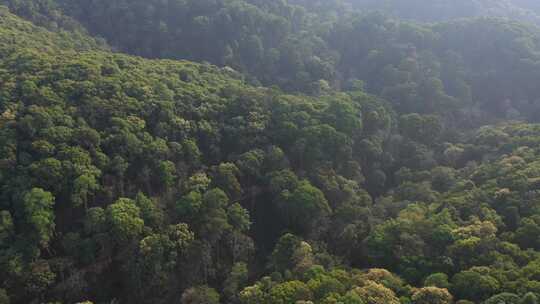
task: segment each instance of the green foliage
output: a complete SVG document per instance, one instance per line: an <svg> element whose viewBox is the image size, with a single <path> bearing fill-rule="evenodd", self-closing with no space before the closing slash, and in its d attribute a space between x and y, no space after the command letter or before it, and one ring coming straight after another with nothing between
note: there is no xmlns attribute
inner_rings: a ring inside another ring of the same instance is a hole
<svg viewBox="0 0 540 304"><path fill-rule="evenodd" d="M380 304L384 303L391 304L396 304L400 303L399 299L396 297L394 292L380 284L376 283L372 281L367 281L364 287L358 287L355 289L353 291L366 301L367 304Z"/></svg>
<svg viewBox="0 0 540 304"><path fill-rule="evenodd" d="M164 221L164 216L163 212L160 208L155 201L147 197L140 191L135 198L135 203L140 210L141 217L144 221L147 226L156 228L162 226Z"/></svg>
<svg viewBox="0 0 540 304"><path fill-rule="evenodd" d="M229 221L235 230L236 229L242 232L248 231L251 224L249 214L247 210L243 208L240 204L236 203L236 204L231 205L227 211Z"/></svg>
<svg viewBox="0 0 540 304"><path fill-rule="evenodd" d="M524 0L514 1L506 1L502 0L498 1L478 1L458 0L450 3L437 1L426 3L421 1L413 0L405 4L395 0L391 0L384 3L372 0L349 0L349 2L358 7L369 9L381 9L401 18L418 20L431 22L435 21L448 20L460 18L482 16L499 16L519 20L524 20L530 22L539 22L538 17L535 12L538 6L531 1Z"/></svg>
<svg viewBox="0 0 540 304"><path fill-rule="evenodd" d="M520 297L515 294L509 293L502 293L494 296L483 302L483 303L487 304L498 303L506 303L511 304L516 303L516 304L520 303Z"/></svg>
<svg viewBox="0 0 540 304"><path fill-rule="evenodd" d="M105 213L105 220L113 236L117 242L122 243L129 241L137 237L141 233L144 226L144 222L140 217L140 209L136 205L134 201L126 198L122 198L106 208Z"/></svg>
<svg viewBox="0 0 540 304"><path fill-rule="evenodd" d="M478 272L471 270L463 271L455 275L452 279L452 289L457 298L478 301L487 299L489 295L494 294L500 289L500 283L496 279L488 275L484 275Z"/></svg>
<svg viewBox="0 0 540 304"><path fill-rule="evenodd" d="M191 288L187 290L182 294L181 303L184 304L218 304L220 298L218 293L213 289L206 286L200 286L198 287Z"/></svg>
<svg viewBox="0 0 540 304"><path fill-rule="evenodd" d="M453 302L452 296L447 289L443 289L435 287L424 287L414 292L411 298L413 303L422 304L449 304Z"/></svg>
<svg viewBox="0 0 540 304"><path fill-rule="evenodd" d="M107 229L106 226L105 210L99 207L91 208L88 211L84 220L84 231L89 234L104 232Z"/></svg>
<svg viewBox="0 0 540 304"><path fill-rule="evenodd" d="M0 245L4 245L12 236L14 232L14 226L13 219L9 211L4 210L0 212Z"/></svg>
<svg viewBox="0 0 540 304"><path fill-rule="evenodd" d="M173 186L175 182L175 177L176 169L174 163L170 161L163 161L159 163L160 178L160 184L165 185L163 186L167 189Z"/></svg>
<svg viewBox="0 0 540 304"><path fill-rule="evenodd" d="M443 273L434 273L436 274L429 275L424 281L424 286L427 287L432 286L440 288L447 288L447 290L450 286L447 275Z"/></svg>
<svg viewBox="0 0 540 304"><path fill-rule="evenodd" d="M202 203L200 213L201 218L198 220L203 223L200 229L200 233L210 239L218 238L225 230L230 228L230 226L225 208L229 202L229 199L225 193L220 189L216 188L205 193L202 199Z"/></svg>
<svg viewBox="0 0 540 304"><path fill-rule="evenodd" d="M301 245L301 239L291 234L284 234L278 241L272 253L271 260L271 267L277 271L283 272L286 270L291 269L295 266L293 258L296 251Z"/></svg>
<svg viewBox="0 0 540 304"><path fill-rule="evenodd" d="M0 303L73 303L90 298L97 303L313 303L336 304L419 303L469 303L536 303L540 288L540 204L540 126L508 119L537 120L539 93L537 88L539 33L534 27L488 17L425 25L393 19L377 13L358 13L336 1L272 1L250 0L204 1L19 1L1 2L34 23L23 21L2 7L0 13L0 269ZM101 34L118 50L154 58L206 60L214 64L135 57L111 52L86 34L83 26L92 34Z"/></svg>
<svg viewBox="0 0 540 304"><path fill-rule="evenodd" d="M0 303L3 304L10 304L10 300L5 290L4 289L0 289Z"/></svg>
<svg viewBox="0 0 540 304"><path fill-rule="evenodd" d="M513 22L517 20L539 23L540 19L537 14L507 1L462 0L449 3L437 2L427 4L417 0L406 4L393 0L383 4L372 0L331 1L326 4L295 0L267 3L257 0L207 1L201 4L195 0L165 2L156 0L144 2L115 0L110 3L60 0L40 2L5 0L5 4L18 14L53 29L63 29L79 38L84 34L83 25L92 34L105 38L114 47L125 52L150 58L183 59L208 62L225 67L230 76L241 79L241 71L252 84L276 85L285 90L324 96L341 87L353 90L363 89L388 98L400 113L438 114L454 125L475 123L481 115L466 115L461 111L470 111L474 101L481 104L483 112L500 117L530 117L539 107L518 101L524 99L533 102L538 96L532 81L536 72L537 32L534 28ZM363 123L351 113L354 108L336 98L325 122L340 117L335 129L346 134L360 129ZM440 134L442 125L435 116L423 116L423 127L413 135L427 143ZM435 24L426 24L392 19L392 15L414 20L453 21ZM496 16L509 18L473 18L462 20L456 17ZM376 12L366 13L366 9L384 10L389 16ZM500 49L492 47L492 40L501 40ZM183 73L183 78L189 78L190 73ZM485 54L480 61L477 54Z"/></svg>
<svg viewBox="0 0 540 304"><path fill-rule="evenodd" d="M54 201L54 197L51 193L39 188L33 188L33 189L25 193L22 200L23 216L27 225L27 229L29 229L29 235L32 241L47 247L54 233L55 225L54 220L55 216L53 212Z"/></svg>
<svg viewBox="0 0 540 304"><path fill-rule="evenodd" d="M239 295L240 303L245 304L249 304L264 303L265 296L264 293L259 286L255 286L247 287L241 291Z"/></svg>
<svg viewBox="0 0 540 304"><path fill-rule="evenodd" d="M291 192L286 191L282 192L279 199L282 212L288 226L300 233L305 233L313 229L314 226L330 214L331 210L324 195L320 190L313 186L307 181L301 181L296 189Z"/></svg>
<svg viewBox="0 0 540 304"><path fill-rule="evenodd" d="M300 281L291 281L279 284L278 284L270 289L269 299L271 303L282 304L291 303L295 303L302 300L310 300L312 296L310 290L307 285Z"/></svg>
<svg viewBox="0 0 540 304"><path fill-rule="evenodd" d="M223 292L230 298L235 298L238 293L243 286L247 283L248 277L248 268L246 264L240 262L233 265L232 269L226 281L225 279Z"/></svg>
<svg viewBox="0 0 540 304"><path fill-rule="evenodd" d="M538 303L538 297L533 293L532 293L528 292L530 293L525 294L522 299L520 303L521 304L533 304Z"/></svg>

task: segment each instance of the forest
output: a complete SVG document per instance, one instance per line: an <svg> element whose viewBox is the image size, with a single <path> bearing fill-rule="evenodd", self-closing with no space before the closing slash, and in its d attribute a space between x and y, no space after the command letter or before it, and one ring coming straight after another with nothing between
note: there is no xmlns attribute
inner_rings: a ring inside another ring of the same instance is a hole
<svg viewBox="0 0 540 304"><path fill-rule="evenodd" d="M0 0L0 304L538 304L540 300L540 3L530 0L119 0Z"/></svg>

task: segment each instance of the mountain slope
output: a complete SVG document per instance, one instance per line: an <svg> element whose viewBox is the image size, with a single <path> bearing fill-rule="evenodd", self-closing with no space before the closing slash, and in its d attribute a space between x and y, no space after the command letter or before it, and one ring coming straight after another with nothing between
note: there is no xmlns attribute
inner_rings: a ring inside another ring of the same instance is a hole
<svg viewBox="0 0 540 304"><path fill-rule="evenodd" d="M341 50L340 67L350 80L348 92L338 92L322 81L314 96L284 93L281 89L250 86L246 76L231 68L187 61L154 60L112 52L81 31L47 30L0 9L0 273L0 303L125 303L237 304L339 303L356 304L443 303L536 303L540 294L540 198L540 126L509 121L476 129L466 127L455 113L471 107L473 95L485 112L510 112L514 106L524 112L509 116L534 115L538 32L533 28L500 19L477 19L422 26L373 14L352 16L327 32L331 46ZM389 99L366 94L362 87Z"/></svg>
<svg viewBox="0 0 540 304"><path fill-rule="evenodd" d="M441 0L429 1L422 0L408 1L400 1L388 0L384 1L362 0L348 0L347 2L360 9L372 9L384 11L394 16L401 18L416 20L424 22L434 22L447 21L460 18L483 17L502 17L535 24L540 24L540 16L526 4L511 0L468 0L446 1Z"/></svg>
<svg viewBox="0 0 540 304"><path fill-rule="evenodd" d="M42 51L46 53L53 53L59 50L72 50L81 51L88 50L107 49L102 44L98 42L93 38L86 35L69 31L64 31L54 34L43 28L37 27L32 24L17 17L9 12L8 8L0 5L1 27L2 33L0 42L2 45L3 52L20 50L26 47Z"/></svg>
<svg viewBox="0 0 540 304"><path fill-rule="evenodd" d="M60 33L52 33L23 21L3 10L1 15L0 48L5 51L0 60L2 91L0 102L1 226L0 243L1 285L14 304L57 300L71 303L89 298L101 301L117 300L150 303L168 303L178 300L184 289L202 282L219 288L233 268L253 262L255 266L264 264L265 258L253 261L255 245L264 255L286 227L307 235L315 223L326 219L331 209L322 192L307 179L306 170L319 166L341 172L343 180L353 185L363 180L361 165L352 158L354 142L384 135L390 124L389 114L375 98L362 94L352 97L341 93L317 99L303 96L292 96L273 90L246 86L239 74L230 69L179 61L150 60L93 49ZM308 210L313 216L301 222L293 221L270 202L280 195L282 186L295 193L291 199L307 205L293 212ZM377 124L362 132L361 105L378 117L371 120ZM269 186L269 178L282 175L299 183ZM369 201L369 195L356 186L352 194ZM304 195L318 200L315 206Z"/></svg>
<svg viewBox="0 0 540 304"><path fill-rule="evenodd" d="M376 13L360 13L338 1L319 3L250 0L204 1L39 1L37 6L31 1L6 1L22 15L32 20L48 16L53 24L57 18L73 18L88 28L93 35L104 37L117 50L150 58L187 59L230 67L246 75L246 79L253 85L277 86L287 92L300 92L316 96L330 90L354 90L361 81L366 91L387 98L401 114L418 112L443 116L446 123L456 126L476 126L507 118L518 118L536 122L538 116L540 95L535 82L540 52L538 28L508 19L482 17L431 24L400 20ZM394 9L401 10L400 5L414 13L420 13L424 9L429 16L436 16L436 12L449 13L471 5L483 7L478 12L466 16L495 16L489 10L509 12L506 2L497 1L463 2L454 2L386 3ZM378 2L361 4L369 7L382 4Z"/></svg>

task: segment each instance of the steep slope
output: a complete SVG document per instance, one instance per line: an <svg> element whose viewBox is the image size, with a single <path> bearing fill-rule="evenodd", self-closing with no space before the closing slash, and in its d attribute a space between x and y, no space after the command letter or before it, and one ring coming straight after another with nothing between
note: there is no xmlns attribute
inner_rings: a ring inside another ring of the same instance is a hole
<svg viewBox="0 0 540 304"><path fill-rule="evenodd" d="M37 50L47 53L53 53L62 50L82 51L90 50L107 49L104 45L97 41L93 38L81 33L66 31L61 31L54 34L43 28L37 27L32 24L21 19L10 13L7 7L0 5L1 39L2 50L4 57L9 52L14 52L26 48Z"/></svg>
<svg viewBox="0 0 540 304"><path fill-rule="evenodd" d="M375 167L377 155L369 160L354 156L363 141L377 147L389 132L391 115L378 100L362 93L355 95L335 94L319 98L285 95L280 91L246 86L240 75L232 70L186 62L150 60L102 51L85 43L87 38L49 32L21 20L2 9L0 32L1 55L0 144L0 215L0 284L13 303L27 303L58 300L69 304L89 297L99 302L115 299L140 303L168 303L179 300L185 288L204 283L220 288L234 268L253 262L255 274L266 260L265 254L283 231L288 230L304 235L320 235L313 228L326 221L337 200L328 200L315 184L318 167L353 187L350 194L366 204L370 196L357 185L364 180L363 173L378 172L379 187L383 187L380 168ZM362 108L370 113L370 127L362 131ZM255 245L262 257L253 261ZM310 217L298 220L303 212L310 212ZM225 295L234 298L236 289ZM286 199L284 195L290 191L292 196Z"/></svg>

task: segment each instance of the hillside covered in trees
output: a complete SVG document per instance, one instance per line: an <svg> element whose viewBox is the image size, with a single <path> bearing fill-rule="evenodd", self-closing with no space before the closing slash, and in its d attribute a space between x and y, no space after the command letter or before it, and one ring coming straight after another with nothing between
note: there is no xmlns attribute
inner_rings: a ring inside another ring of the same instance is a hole
<svg viewBox="0 0 540 304"><path fill-rule="evenodd" d="M458 18L465 18L485 16L494 16L512 19L538 24L540 20L538 14L540 6L537 1L531 0L456 0L452 1L438 0L429 1L419 0L400 1L398 0L384 0L380 1L372 0L344 0L344 2L356 7L366 9L382 10L398 17L409 19L432 22L452 20Z"/></svg>
<svg viewBox="0 0 540 304"><path fill-rule="evenodd" d="M227 304L532 304L540 302L540 81L540 29L533 25L536 7L526 1L443 1L165 0L0 0L0 304L140 303ZM482 4L507 4L501 11L479 6L478 14L458 15L461 8Z"/></svg>
<svg viewBox="0 0 540 304"><path fill-rule="evenodd" d="M237 0L163 1L159 0L101 1L66 1L2 0L16 13L54 31L64 30L88 33L105 39L112 49L149 58L184 59L230 67L244 74L248 83L255 86L276 86L287 92L321 95L327 90L353 90L361 86L366 92L384 97L402 113L438 114L463 124L482 125L496 118L516 118L534 120L538 112L537 101L540 97L536 88L535 78L539 73L539 38L537 28L508 19L494 19L495 14L482 13L478 19L464 19L441 18L445 23L421 24L389 17L378 12L353 10L347 2L294 0L294 4L283 1ZM406 6L417 13L423 7L431 17L436 12L450 12L434 5L440 2L457 9L476 2L472 0L432 1L424 5L424 1L400 1L388 2L388 7Z"/></svg>

